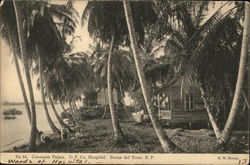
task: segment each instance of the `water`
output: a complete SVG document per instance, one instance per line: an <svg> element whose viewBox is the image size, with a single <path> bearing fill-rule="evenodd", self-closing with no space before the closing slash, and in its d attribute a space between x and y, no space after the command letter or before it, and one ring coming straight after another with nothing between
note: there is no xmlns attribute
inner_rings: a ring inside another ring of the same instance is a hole
<svg viewBox="0 0 250 165"><path fill-rule="evenodd" d="M7 150L12 148L13 146L17 146L28 142L29 141L30 133L30 126L28 118L25 107L24 105L9 105L7 106L2 106L1 108L1 112L2 114L2 110L14 108L23 112L22 115L16 115L17 118L12 120L5 120L3 115L1 115L1 142L0 140L1 151ZM47 121L45 113L43 107L43 105L36 105L37 122L37 126L39 131L43 131L45 134L49 133L53 133L52 132ZM50 116L54 122L57 127L60 128L60 126L52 110L50 105L48 105L49 112ZM59 105L55 105L56 108L59 115L63 111L61 106Z"/></svg>

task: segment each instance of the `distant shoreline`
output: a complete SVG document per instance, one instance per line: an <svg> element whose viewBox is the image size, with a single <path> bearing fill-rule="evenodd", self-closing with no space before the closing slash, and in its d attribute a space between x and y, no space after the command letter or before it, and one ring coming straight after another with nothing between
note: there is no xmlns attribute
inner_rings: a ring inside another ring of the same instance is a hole
<svg viewBox="0 0 250 165"><path fill-rule="evenodd" d="M24 105L24 102L2 102L1 105ZM40 102L35 102L36 105L41 105L44 103ZM46 104L50 105L49 101L48 103L47 101ZM56 103L55 102L55 104L56 104Z"/></svg>

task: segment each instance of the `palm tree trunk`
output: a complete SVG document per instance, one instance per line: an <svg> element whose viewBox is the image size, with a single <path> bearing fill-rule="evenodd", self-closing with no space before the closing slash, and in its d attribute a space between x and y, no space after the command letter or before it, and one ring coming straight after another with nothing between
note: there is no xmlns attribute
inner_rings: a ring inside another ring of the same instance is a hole
<svg viewBox="0 0 250 165"><path fill-rule="evenodd" d="M131 46L133 53L134 58L137 71L143 94L146 105L152 124L160 142L164 152L172 152L176 151L179 152L182 150L176 146L170 139L166 134L162 128L157 118L156 112L153 109L153 108L149 92L148 84L147 86L145 76L144 74L140 62L140 58L138 53L138 49L134 27L130 2L128 1L123 1L126 19L130 38Z"/></svg>
<svg viewBox="0 0 250 165"><path fill-rule="evenodd" d="M43 88L44 82L43 67L43 60L39 54L38 56L39 60L39 64L40 80L40 90L43 104L45 113L46 115L47 120L51 129L54 132L52 133L59 134L60 134L60 131L59 130L55 125L50 117L46 102L44 90L44 86ZM38 46L36 46L37 52L39 51L38 48Z"/></svg>
<svg viewBox="0 0 250 165"><path fill-rule="evenodd" d="M125 138L123 133L119 124L117 113L115 110L114 105L113 95L112 80L111 67L112 63L111 61L114 48L114 32L112 35L112 39L111 43L108 57L107 72L107 82L108 96L110 111L112 123L114 132L114 136L115 140L123 140Z"/></svg>
<svg viewBox="0 0 250 165"><path fill-rule="evenodd" d="M18 76L19 83L22 93L25 106L28 117L30 123L31 125L31 113L27 97L26 92L23 81L21 73L19 64L15 49L15 47L14 47L11 39L11 35L9 29L8 32L10 43L10 47L11 47L13 51L13 55L15 64L16 71Z"/></svg>
<svg viewBox="0 0 250 165"><path fill-rule="evenodd" d="M221 134L221 131L220 131L218 126L213 116L209 105L206 98L204 90L201 86L200 84L200 86L201 96L204 103L204 105L207 111L209 119L215 134L216 138L219 139Z"/></svg>
<svg viewBox="0 0 250 165"><path fill-rule="evenodd" d="M24 66L25 73L26 75L27 83L29 91L31 104L31 134L30 138L29 151L35 151L36 149L36 134L37 136L36 115L35 104L33 91L30 74L29 75L29 70L27 58L27 52L25 42L23 26L22 21L22 14L21 9L18 4L22 2L13 1L15 12L17 24L18 35L22 57L23 62Z"/></svg>
<svg viewBox="0 0 250 165"><path fill-rule="evenodd" d="M239 109L239 103L242 92L243 85L245 73L246 72L247 56L249 39L250 31L250 6L248 2L245 2L245 18L244 23L243 36L241 50L241 55L239 64L239 68L236 86L232 104L229 115L220 139L219 138L218 143L222 145L227 143L230 137L238 109Z"/></svg>
<svg viewBox="0 0 250 165"><path fill-rule="evenodd" d="M63 105L61 100L59 100L61 106L64 111L66 111L65 107Z"/></svg>
<svg viewBox="0 0 250 165"><path fill-rule="evenodd" d="M105 119L107 112L107 107L108 106L104 105L104 112L101 118L104 119Z"/></svg>
<svg viewBox="0 0 250 165"><path fill-rule="evenodd" d="M66 93L66 97L68 101L70 109L70 112L74 121L77 126L79 126L79 124L74 112L74 108L72 104L72 98L70 98L68 90L66 89L68 89L67 86L65 91Z"/></svg>
<svg viewBox="0 0 250 165"><path fill-rule="evenodd" d="M75 100L71 102L73 103L76 113L77 112L78 115L79 111L79 110L75 102Z"/></svg>
<svg viewBox="0 0 250 165"><path fill-rule="evenodd" d="M51 104L52 109L57 119L61 126L62 127L66 128L70 131L72 132L71 128L63 122L63 121L58 114L53 102L53 101L49 93L48 94L49 100Z"/></svg>
<svg viewBox="0 0 250 165"><path fill-rule="evenodd" d="M23 97L25 106L26 108L27 113L30 124L31 124L31 113L27 97L24 85L21 74L19 65L17 57L15 53L13 53L15 65L18 77L19 82Z"/></svg>
<svg viewBox="0 0 250 165"><path fill-rule="evenodd" d="M245 103L248 109L250 108L249 100L248 100L245 92L243 91L242 90L242 94L244 98Z"/></svg>
<svg viewBox="0 0 250 165"><path fill-rule="evenodd" d="M79 110L76 105L75 101L72 101L73 107L74 107L74 111L76 114L78 118L78 120L81 120L81 114Z"/></svg>
<svg viewBox="0 0 250 165"><path fill-rule="evenodd" d="M78 120L77 120L75 115L74 110L71 99L68 98L69 105L70 107L70 111L73 119L76 125L79 126Z"/></svg>

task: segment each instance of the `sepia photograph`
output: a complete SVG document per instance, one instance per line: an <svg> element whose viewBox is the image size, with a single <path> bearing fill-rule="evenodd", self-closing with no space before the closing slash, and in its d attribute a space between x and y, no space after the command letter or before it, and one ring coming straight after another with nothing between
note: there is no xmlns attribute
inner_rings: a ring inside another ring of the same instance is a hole
<svg viewBox="0 0 250 165"><path fill-rule="evenodd" d="M249 152L250 68L249 60L250 48L250 3L242 1L200 1L166 0L1 0L0 7L0 130L1 163L16 164L162 164L226 164L249 164Z"/></svg>

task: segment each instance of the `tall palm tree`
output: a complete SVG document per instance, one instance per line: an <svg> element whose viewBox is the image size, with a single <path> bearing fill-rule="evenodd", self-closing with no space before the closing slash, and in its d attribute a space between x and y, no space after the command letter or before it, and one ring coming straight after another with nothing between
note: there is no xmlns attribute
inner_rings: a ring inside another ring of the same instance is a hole
<svg viewBox="0 0 250 165"><path fill-rule="evenodd" d="M180 43L176 37L173 43L168 43L169 47L176 47L177 44L182 51L172 53L178 55L183 54L188 62L180 62L183 64L188 64L182 68L184 72L184 80L187 79L186 83L182 84L190 84L190 82L197 82L200 88L205 106L207 111L219 144L226 144L230 136L231 129L235 119L235 115L239 104L239 98L236 93L234 100L232 92L237 80L235 78L238 73L238 77L239 77L240 72L238 72L238 62L242 56L238 56L243 49L241 46L241 26L239 21L243 16L242 8L244 9L243 3L236 2L232 5L233 2L223 2L219 8L206 20L202 24L198 24L198 28L190 34L188 38ZM226 119L228 114L228 119L224 128L224 122L217 116L220 126L215 122L213 111L221 112L222 108ZM229 106L223 107L223 104L217 100L225 101L230 105L233 99L231 110ZM223 66L217 64L223 62ZM241 78L238 78L241 83ZM210 65L203 65L208 63ZM235 89L238 93L240 91ZM183 73L179 74L183 76ZM211 102L214 106L211 106ZM243 60L244 62L244 55Z"/></svg>
<svg viewBox="0 0 250 165"><path fill-rule="evenodd" d="M25 42L24 31L23 26L23 22L22 13L20 5L21 2L13 1L14 6L15 10L17 26L18 35L20 46L20 50L22 55L23 65L24 63L24 68L27 80L28 87L30 96L31 104L31 132L29 150L31 151L35 151L36 149L36 133L37 129L36 124L36 114L34 96L33 91L30 74L29 71L27 56L27 52Z"/></svg>
<svg viewBox="0 0 250 165"><path fill-rule="evenodd" d="M66 125L60 117L56 109L53 101L48 91L47 93L48 97L53 111L58 121L61 126L61 127L66 128L70 131L72 132L72 129L67 125Z"/></svg>
<svg viewBox="0 0 250 165"><path fill-rule="evenodd" d="M44 88L45 88L44 85L45 85L44 82L43 64L43 60L42 57L39 56L38 59L39 57L39 64L40 80L40 90L43 104L45 113L46 115L47 120L51 129L54 132L52 133L59 134L60 134L60 131L59 130L55 125L50 117L46 102Z"/></svg>
<svg viewBox="0 0 250 165"><path fill-rule="evenodd" d="M20 69L17 55L14 52L13 54L14 60L17 73L19 82L23 97L25 106L26 108L27 113L30 124L31 124L31 113L27 97L24 85L22 78L21 72ZM12 41L9 42L12 43Z"/></svg>
<svg viewBox="0 0 250 165"><path fill-rule="evenodd" d="M119 30L118 26L121 26L117 23L121 24L119 18L117 19L118 23L114 22L116 21L111 22L109 18L110 18L111 15L115 16L114 13L110 12L109 9L117 10L116 6L118 5L114 3L113 7L107 5L113 5L112 3L104 2L88 2L88 3L83 13L82 20L84 23L87 17L87 14L89 14L88 25L88 30L92 37L93 36L101 40L105 43L109 43L110 47L108 56L107 71L107 85L109 105L112 123L113 128L114 132L114 139L117 140L122 140L124 139L124 135L120 127L120 125L118 121L117 113L115 112L113 100L113 86L111 68L111 64L112 55L114 50L117 45L115 42L119 41ZM99 18L100 14L108 18L109 19L102 19L101 17ZM106 15L104 14L102 13L106 13Z"/></svg>
<svg viewBox="0 0 250 165"><path fill-rule="evenodd" d="M7 44L9 44L14 60L16 70L18 77L19 83L22 93L25 106L30 124L31 124L31 113L28 100L22 77L18 60L18 55L20 55L20 51L18 39L18 35L17 30L15 13L13 5L13 3L9 1L10 2L4 2L3 6L1 6L0 17L1 22L0 23L2 28L1 29L1 36L6 40Z"/></svg>
<svg viewBox="0 0 250 165"><path fill-rule="evenodd" d="M71 11L67 11L65 5L49 5L45 2L38 1L40 2L34 2L32 8L32 13L29 23L29 34L27 42L29 47L28 48L30 54L31 59L37 63L39 67L37 67L33 70L38 71L39 69L40 79L40 89L44 107L45 113L50 127L54 133L59 134L60 132L51 119L48 110L46 103L45 94L44 89L46 89L45 74L52 70L53 70L54 65L58 59L62 58L62 54L70 50L70 49L65 40L62 36L64 36L60 32L56 26L60 26L54 22L53 16L59 17L59 21L61 19L68 20L68 25L70 24L71 28L70 28L73 32L75 26ZM67 24L63 22L62 26L65 28ZM66 31L69 32L69 30Z"/></svg>
<svg viewBox="0 0 250 165"><path fill-rule="evenodd" d="M110 49L109 58L111 62L112 56L111 51L118 49L118 45L128 45L129 42L128 37L128 31L126 27L125 15L124 15L122 3L120 2L100 2L90 1L87 5L83 13L82 22L84 22L88 17L88 30L90 34L95 40L100 39L104 43L110 45ZM151 7L149 2L141 3L143 2L133 2L133 7L136 12L134 18L138 23L135 30L138 35L139 41L140 43L144 38L144 28L148 28L152 22L156 19L156 17ZM116 129L120 127L118 120L116 116L111 116L114 130L114 135L115 139L122 138L123 133L118 131L122 129ZM113 96L109 96L109 103L111 115L116 113L114 109L112 104L113 100L111 100ZM108 84L108 94L112 94L111 88L113 84ZM107 83L113 83L110 77L111 73L107 73L108 77ZM113 17L115 19L109 19ZM112 69L108 69L109 72ZM111 68L111 66L106 67ZM112 41L114 42L112 45Z"/></svg>
<svg viewBox="0 0 250 165"><path fill-rule="evenodd" d="M227 12L225 14L221 14L221 9L226 6L230 2L225 2L194 34L190 38L184 48L186 51L188 46L192 43L196 43L199 45L190 53L193 53L188 63L191 67L197 68L194 72L197 76L190 77L187 79L191 79L191 82L198 81L203 100L211 123L215 133L217 139L219 144L223 143L221 131L224 127L224 123L221 119L217 117L218 123L216 122L213 114L213 110L218 109L217 112L220 112L223 107L220 107L221 102L215 100L229 100L231 99L230 95L231 85L237 83L232 81L233 77L237 74L237 63L239 56L234 54L239 54L240 50L240 42L239 25L238 21L239 19L237 14L233 15L233 10L239 8L239 4L232 8L228 8ZM214 100L215 107L212 107L208 100ZM218 61L223 61L224 66L217 65ZM186 71L185 75L190 75L189 69L185 69ZM224 114L228 113L227 106L224 110ZM209 66L205 66L203 62L209 63ZM230 35L230 39L226 38ZM209 58L214 60L206 60ZM216 58L211 58L212 55ZM220 128L218 124L221 124ZM205 51L209 54L204 53ZM216 51L221 50L220 52ZM216 55L220 54L220 56Z"/></svg>
<svg viewBox="0 0 250 165"><path fill-rule="evenodd" d="M165 152L173 152L176 150L181 150L177 147L173 143L166 134L162 128L157 118L156 112L153 109L153 108L149 92L149 89L146 82L145 76L142 69L138 53L138 49L134 27L133 19L132 14L130 3L129 1L123 1L124 8L128 27L131 44L131 49L132 47L135 62L136 66L137 72L141 86L144 98L149 115L155 131L158 137L164 151Z"/></svg>
<svg viewBox="0 0 250 165"><path fill-rule="evenodd" d="M221 130L224 127L222 119L217 117L218 124L214 114L215 110L220 113L228 114L228 110L222 106L221 101L230 100L230 87L237 81L233 79L237 73L237 62L239 59L240 45L240 35L241 28L238 21L240 16L239 11L240 5L235 4L235 7L227 7L233 2L223 2L215 12L207 19L203 16L207 14L208 8L211 3L205 2L193 3L195 2L174 2L174 6L167 2L161 2L161 3L155 6L164 7L165 4L170 6L165 9L159 9L162 13L166 13L162 19L167 18L170 12L170 17L175 17L178 21L174 22L179 26L174 25L168 26L163 24L163 33L161 36L169 31L171 33L166 37L165 50L166 54L171 54L173 59L171 63L174 72L177 72L176 77L181 77L184 81L186 85L183 87L196 83L200 89L207 112L217 138L220 137ZM188 19L183 19L185 14L185 17L191 17ZM217 64L224 62L223 66ZM199 9L193 11L193 7ZM165 11L171 11L168 13ZM166 32L164 34L164 28Z"/></svg>
<svg viewBox="0 0 250 165"><path fill-rule="evenodd" d="M122 131L118 122L118 117L116 112L115 112L113 96L113 86L111 70L111 63L112 65L111 59L113 54L114 48L114 39L115 35L114 32L110 32L113 33L112 36L111 42L110 49L108 57L107 72L107 84L108 96L110 111L113 127L114 131L115 139L119 139L123 140L124 136L123 132Z"/></svg>
<svg viewBox="0 0 250 165"><path fill-rule="evenodd" d="M114 53L113 58L114 63L112 63L113 82L113 86L119 94L121 99L117 99L123 104L124 108L128 114L125 104L123 100L124 96L124 92L129 90L137 80L135 70L132 63L133 63L130 52L123 50L116 50L112 52ZM106 88L108 83L104 81L107 80L107 64L109 52L108 47L102 47L100 43L99 42L94 46L92 46L92 49L93 53L91 54L89 62L90 62L92 67L95 79L96 84L95 86L99 88ZM105 117L106 107L105 108L105 109L103 117ZM132 66L128 68L127 66Z"/></svg>
<svg viewBox="0 0 250 165"><path fill-rule="evenodd" d="M227 121L223 130L220 138L218 142L221 144L226 143L227 143L230 137L236 116L237 112L239 108L240 99L242 92L244 79L246 71L247 58L248 52L249 43L250 33L250 6L249 2L245 2L245 12L244 25L242 42L241 49L241 53L240 57L239 68L236 86L235 90L232 104L229 115Z"/></svg>

